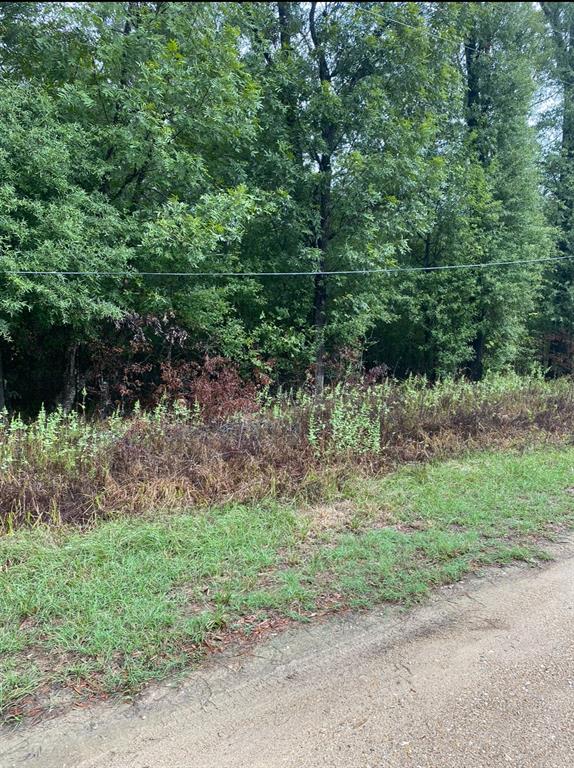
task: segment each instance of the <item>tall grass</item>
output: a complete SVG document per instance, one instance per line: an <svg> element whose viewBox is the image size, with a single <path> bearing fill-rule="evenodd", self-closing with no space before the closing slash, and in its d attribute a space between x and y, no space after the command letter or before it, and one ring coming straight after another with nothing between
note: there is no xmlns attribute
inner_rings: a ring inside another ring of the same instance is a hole
<svg viewBox="0 0 574 768"><path fill-rule="evenodd" d="M475 446L568 438L574 427L574 387L571 379L547 381L540 377L522 378L515 375L489 376L480 383L447 380L431 385L421 377L367 386L337 385L318 399L305 392L261 393L256 413L238 414L219 421L206 421L200 409L162 403L151 413L136 409L131 416L92 420L76 413L43 412L31 423L7 414L0 416L0 528L7 532L23 525L69 522L84 525L97 518L169 508L174 510L212 502L257 500L267 496L292 497L321 495L355 471L382 472L401 462L447 456Z"/></svg>

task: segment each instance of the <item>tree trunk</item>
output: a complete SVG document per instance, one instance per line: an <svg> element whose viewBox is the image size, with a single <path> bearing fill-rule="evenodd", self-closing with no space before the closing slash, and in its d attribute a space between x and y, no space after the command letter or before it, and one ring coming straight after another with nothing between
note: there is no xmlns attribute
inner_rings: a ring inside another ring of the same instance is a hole
<svg viewBox="0 0 574 768"><path fill-rule="evenodd" d="M481 124L480 113L485 109L481 99L479 68L479 57L485 50L485 43L474 37L467 41L465 52L467 74L466 91L467 126L471 141L471 145L475 148L479 162L486 167L488 159L480 133ZM472 380L481 380L483 373L484 365L485 335L482 329L477 332L472 344L474 355L470 368ZM477 282L478 323L482 325L485 313L484 304L484 285L482 273L479 271Z"/></svg>
<svg viewBox="0 0 574 768"><path fill-rule="evenodd" d="M318 395L323 391L325 380L325 340L324 336L326 321L326 276L323 274L316 274L314 281L314 312L315 342L316 346L315 353L315 390ZM324 261L321 259L320 270L324 270Z"/></svg>
<svg viewBox="0 0 574 768"><path fill-rule="evenodd" d="M313 305L315 336L315 390L317 395L323 391L325 380L325 328L327 320L327 278L324 273L328 263L327 259L329 246L332 235L332 203L331 198L332 176L332 153L336 145L336 125L325 115L322 120L321 133L325 149L317 159L319 167L318 202L320 222L316 245L320 253L319 264L319 273L315 275ZM319 81L322 87L326 84L331 85L331 75L323 46L318 34L315 21L317 2L312 2L309 15L309 30L317 57Z"/></svg>
<svg viewBox="0 0 574 768"><path fill-rule="evenodd" d="M7 407L6 402L6 397L4 383L4 372L3 365L2 348L0 344L0 413Z"/></svg>
<svg viewBox="0 0 574 768"><path fill-rule="evenodd" d="M300 129L297 118L298 108L296 93L290 82L285 82L282 87L279 96L286 109L285 116L286 124L294 154L299 165L303 166L303 153L301 143ZM278 11L281 54L289 60L293 52L292 39L292 2L277 2Z"/></svg>
<svg viewBox="0 0 574 768"><path fill-rule="evenodd" d="M63 388L57 402L65 413L70 412L74 404L77 394L78 383L77 380L77 356L79 345L76 341L68 348L66 365L64 373Z"/></svg>
<svg viewBox="0 0 574 768"><path fill-rule="evenodd" d="M564 85L564 108L562 126L562 153L564 158L571 162L574 160L574 86L569 82ZM574 75L573 71L570 76Z"/></svg>
<svg viewBox="0 0 574 768"><path fill-rule="evenodd" d="M559 248L565 255L569 253L570 230L573 212L573 198L570 183L574 161L574 88L569 84L564 86L564 109L562 129L561 149L562 161L560 172L560 181L558 187L558 196L563 206L562 221L562 235L559 241Z"/></svg>
<svg viewBox="0 0 574 768"><path fill-rule="evenodd" d="M98 410L100 417L105 417L111 414L113 410L113 404L109 384L101 375L99 378L98 384L100 392Z"/></svg>
<svg viewBox="0 0 574 768"><path fill-rule="evenodd" d="M126 7L126 14L121 34L126 38L137 28L140 15L140 11L138 2L129 1ZM121 56L119 79L119 84L124 88L129 87L128 68L129 59L124 45ZM104 171L100 185L100 191L106 195L111 193L111 186L112 178L110 168ZM110 121L112 126L118 126L122 112L122 100L118 98L115 103L113 113ZM104 156L104 161L110 164L116 154L118 147L113 141L108 148Z"/></svg>
<svg viewBox="0 0 574 768"><path fill-rule="evenodd" d="M278 9L280 33L280 40L282 49L287 50L291 50L290 20L291 16L290 9L290 2L278 2L277 5Z"/></svg>
<svg viewBox="0 0 574 768"><path fill-rule="evenodd" d="M479 77L477 61L480 51L479 45L476 39L466 41L465 47L466 71L467 72L466 93L467 123L469 131L473 131L478 125L478 113L480 106L480 100Z"/></svg>
<svg viewBox="0 0 574 768"><path fill-rule="evenodd" d="M571 180L574 163L574 86L569 82L564 84L563 99L563 112L561 146L562 162L560 172L560 182L558 188L558 195L563 206L563 212L562 235L559 240L559 247L562 253L568 255L570 251L570 231L573 219L574 200L571 188ZM574 77L574 70L570 76Z"/></svg>
<svg viewBox="0 0 574 768"><path fill-rule="evenodd" d="M319 207L320 211L320 229L316 247L320 250L319 273L315 275L314 284L314 298L313 302L316 350L315 355L315 388L317 395L323 391L325 380L325 335L327 299L327 278L324 273L327 262L327 252L331 235L331 186L332 178L331 159L329 155L322 155L320 163Z"/></svg>
<svg viewBox="0 0 574 768"><path fill-rule="evenodd" d="M435 361L434 346L431 331L432 324L431 311L431 307L428 296L425 297L423 309L423 321L424 325L423 329L424 359L425 371L434 381L435 373ZM431 265L431 237L428 233L425 238L423 264L426 271Z"/></svg>
<svg viewBox="0 0 574 768"><path fill-rule="evenodd" d="M471 378L475 381L482 379L484 372L484 357L485 339L483 331L479 331L476 335L473 341L474 358L471 367Z"/></svg>

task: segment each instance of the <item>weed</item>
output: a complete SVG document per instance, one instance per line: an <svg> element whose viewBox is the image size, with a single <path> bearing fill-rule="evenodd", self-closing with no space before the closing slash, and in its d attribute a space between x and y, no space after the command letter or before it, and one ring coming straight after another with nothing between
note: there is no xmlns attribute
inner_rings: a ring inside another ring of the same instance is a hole
<svg viewBox="0 0 574 768"><path fill-rule="evenodd" d="M69 526L23 529L0 539L0 706L10 718L26 711L24 705L39 688L56 691L49 704L55 706L61 687L92 693L118 691L131 695L147 682L198 661L209 639L226 632L251 631L270 619L304 619L320 610L368 606L387 601L408 604L420 599L435 585L453 581L479 565L540 558L539 538L558 526L573 525L574 449L545 448L523 452L489 452L404 469L379 478L354 477L333 493L344 511L353 513L356 525L348 527L346 514L317 530L314 520L292 506L271 501L254 505L228 505L184 514L102 521L83 532ZM384 524L375 515L384 509Z"/></svg>
<svg viewBox="0 0 574 768"><path fill-rule="evenodd" d="M424 377L369 385L338 385L317 399L303 391L261 395L256 413L252 405L239 417L222 403L217 408L212 401L204 411L198 400L169 404L165 397L151 410L144 410L137 404L129 418L115 413L104 419L87 419L84 414L42 411L32 423L16 417L0 419L0 527L9 532L23 525L74 523L83 525L100 518L233 501L250 502L270 497L289 499L319 499L330 493L334 478L344 478L350 471L378 475L401 463L451 456L471 448L568 439L574 427L574 391L570 380L544 381L541 377L522 378L512 375L488 377L479 383L445 380L430 386Z"/></svg>

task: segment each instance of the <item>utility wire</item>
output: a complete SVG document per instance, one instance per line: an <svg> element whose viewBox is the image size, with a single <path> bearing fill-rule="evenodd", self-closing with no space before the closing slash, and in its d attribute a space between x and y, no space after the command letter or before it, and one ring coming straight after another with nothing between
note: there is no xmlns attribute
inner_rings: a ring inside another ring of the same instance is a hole
<svg viewBox="0 0 574 768"><path fill-rule="evenodd" d="M501 266L517 266L529 264L548 262L554 262L573 259L574 255L520 260L493 261L493 262L412 267L396 267L347 270L281 271L277 272L253 271L235 272L231 271L211 272L151 272L105 271L37 270L0 270L0 275L29 276L73 276L146 277L288 277L295 276L388 274L466 269L482 269Z"/></svg>

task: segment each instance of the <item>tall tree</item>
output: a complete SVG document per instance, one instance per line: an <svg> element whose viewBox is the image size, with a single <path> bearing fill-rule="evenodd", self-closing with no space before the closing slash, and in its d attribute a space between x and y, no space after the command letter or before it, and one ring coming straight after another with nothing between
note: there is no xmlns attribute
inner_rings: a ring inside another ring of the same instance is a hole
<svg viewBox="0 0 574 768"><path fill-rule="evenodd" d="M529 345L529 329L541 283L541 266L519 262L551 255L551 241L543 214L535 135L529 123L540 45L535 10L527 3L476 3L457 8L460 83L448 110L444 112L435 153L445 161L446 171L435 199L435 214L432 230L411 238L412 259L423 268L451 265L479 264L477 268L428 273L401 279L405 290L396 292L400 319L392 329L393 355L401 371L412 369L437 375L454 374L465 368L474 378L480 378L486 369L526 364L533 358ZM491 262L517 262L516 266L488 267Z"/></svg>
<svg viewBox="0 0 574 768"><path fill-rule="evenodd" d="M486 236L485 261L519 261L544 257L550 254L551 244L543 216L534 129L529 123L540 55L540 38L537 33L536 10L528 3L479 3L468 7L465 47L466 71L466 113L470 159L478 164L492 202L482 227L482 240ZM486 364L494 368L520 362L524 354L530 315L534 308L542 270L540 266L526 265L478 272L475 304L477 312L476 332L473 341L474 359L471 368L475 378L481 378Z"/></svg>
<svg viewBox="0 0 574 768"><path fill-rule="evenodd" d="M253 133L257 89L238 61L237 33L225 20L224 8L208 4L130 2L122 3L23 3L1 9L0 66L5 74L0 91L0 233L7 270L89 272L85 275L3 275L0 302L0 332L10 344L15 335L54 336L68 350L62 363L60 400L67 408L74 399L78 345L102 333L102 322L125 310L156 311L201 304L204 314L222 320L215 310L222 300L195 283L169 280L158 288L135 277L127 282L106 273L150 271L188 271L201 266L207 269L223 266L219 251L236 238L242 221L254 208L253 199L241 185L237 167L238 150Z"/></svg>
<svg viewBox="0 0 574 768"><path fill-rule="evenodd" d="M436 182L436 166L425 151L435 141L440 112L453 76L449 49L433 35L433 14L421 5L387 4L383 12L379 3L332 3L253 4L240 20L248 48L244 60L261 85L263 97L262 134L259 151L253 154L252 177L256 183L285 196L284 217L275 223L264 245L282 257L281 268L317 270L312 287L294 295L297 305L287 309L286 317L314 330L308 348L313 350L316 389L324 385L326 354L343 345L362 344L368 331L387 312L388 279L375 273L367 278L325 276L328 271L378 268L398 263L406 252L408 232L428 227L427 188Z"/></svg>
<svg viewBox="0 0 574 768"><path fill-rule="evenodd" d="M115 348L119 318L140 331L158 321L164 341L174 323L187 341L181 356L224 355L246 371L265 360L279 381L297 383L312 371L317 392L345 361L383 363L400 373L415 370L434 376L466 372L478 378L489 369L523 365L533 359L529 333L535 312L547 312L555 328L568 328L574 306L571 267L550 271L553 298L549 308L536 302L542 281L539 267L517 263L554 252L543 214L537 163L540 154L530 122L541 48L540 20L546 18L551 35L550 81L561 87L559 150L548 153L548 212L561 233L558 247L564 256L571 251L573 120L570 4L490 3L172 3L0 3L0 355L0 402L6 400L3 383L14 405L47 398L69 408L89 367L94 346L103 340ZM157 342L155 370L172 363L172 345ZM436 266L486 265L486 269L435 270ZM387 274L387 267L415 267L421 271Z"/></svg>
<svg viewBox="0 0 574 768"><path fill-rule="evenodd" d="M574 256L574 9L570 3L564 2L549 3L544 1L541 5L548 31L548 75L552 93L558 92L558 96L551 99L551 106L547 111L544 138L549 147L546 159L546 179L549 196L549 217L557 232L556 243L558 254L566 258L548 271L548 300L542 326L549 338L551 357L557 372L572 372L574 349L574 262L569 259Z"/></svg>

